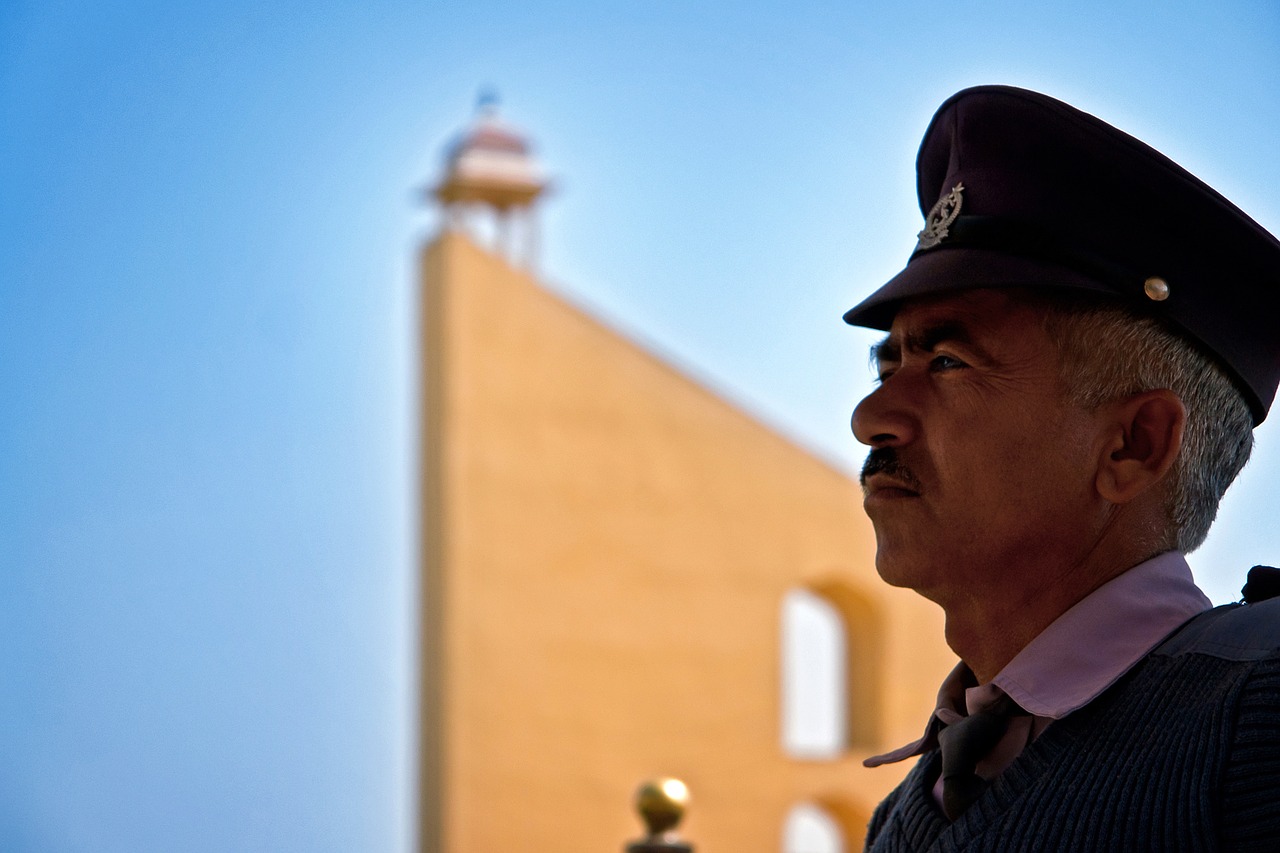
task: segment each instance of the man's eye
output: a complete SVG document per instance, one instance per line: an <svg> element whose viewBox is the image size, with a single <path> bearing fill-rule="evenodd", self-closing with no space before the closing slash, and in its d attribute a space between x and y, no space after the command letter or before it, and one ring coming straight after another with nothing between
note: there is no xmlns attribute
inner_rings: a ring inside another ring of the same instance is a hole
<svg viewBox="0 0 1280 853"><path fill-rule="evenodd" d="M930 369L936 371L942 371L966 367L967 365L958 359L948 355L940 354L934 357L930 362Z"/></svg>
<svg viewBox="0 0 1280 853"><path fill-rule="evenodd" d="M876 381L878 383L882 383L892 376L895 371L895 368L882 368L877 372Z"/></svg>

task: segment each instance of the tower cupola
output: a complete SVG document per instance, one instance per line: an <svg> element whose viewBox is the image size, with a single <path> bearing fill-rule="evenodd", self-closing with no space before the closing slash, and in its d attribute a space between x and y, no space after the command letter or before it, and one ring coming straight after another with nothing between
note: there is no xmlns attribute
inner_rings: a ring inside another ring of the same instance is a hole
<svg viewBox="0 0 1280 853"><path fill-rule="evenodd" d="M494 250L515 263L513 237L522 236L522 265L531 268L535 262L537 235L534 204L549 187L534 156L527 138L500 118L495 95L485 93L479 100L473 122L447 150L443 177L432 193L445 212L446 227L467 227L476 224L476 218L493 220ZM523 235L512 234L517 228Z"/></svg>

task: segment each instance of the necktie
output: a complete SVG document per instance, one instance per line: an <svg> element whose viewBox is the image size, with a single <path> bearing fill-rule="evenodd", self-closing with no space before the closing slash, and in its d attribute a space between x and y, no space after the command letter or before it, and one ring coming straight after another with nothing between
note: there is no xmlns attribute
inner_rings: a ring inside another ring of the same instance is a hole
<svg viewBox="0 0 1280 853"><path fill-rule="evenodd" d="M940 730L938 736L942 759L943 809L948 819L954 821L985 791L989 783L975 773L977 763L992 751L1007 730L1011 717L1027 714L1007 695L1002 697L989 708L966 717Z"/></svg>

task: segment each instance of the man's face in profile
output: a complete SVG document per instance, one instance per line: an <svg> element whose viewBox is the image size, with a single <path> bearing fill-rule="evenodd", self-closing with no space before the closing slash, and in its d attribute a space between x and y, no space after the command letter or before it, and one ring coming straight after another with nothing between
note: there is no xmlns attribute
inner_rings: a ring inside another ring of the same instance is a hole
<svg viewBox="0 0 1280 853"><path fill-rule="evenodd" d="M889 584L911 588L940 603L967 595L988 597L1026 585L1006 585L1002 580L1036 570L1039 564L1073 565L1092 545L1080 531L1095 530L1097 519L1090 520L1097 454L1102 452L1095 416L1068 401L1060 375L1058 351L1044 329L1040 309L1019 298L1016 291L978 290L908 302L897 312L889 335L875 350L880 385L853 412L852 427L858 440L872 447L863 476L866 509L877 534L877 570Z"/></svg>

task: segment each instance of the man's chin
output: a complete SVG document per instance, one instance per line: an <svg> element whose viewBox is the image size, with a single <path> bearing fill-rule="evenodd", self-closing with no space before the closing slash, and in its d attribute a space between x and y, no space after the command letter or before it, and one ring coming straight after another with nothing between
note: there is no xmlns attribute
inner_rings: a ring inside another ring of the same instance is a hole
<svg viewBox="0 0 1280 853"><path fill-rule="evenodd" d="M892 586L901 586L898 580L901 575L901 567L898 562L891 557L886 556L884 548L878 548L876 553L875 562L876 571L883 581Z"/></svg>
<svg viewBox="0 0 1280 853"><path fill-rule="evenodd" d="M917 586L912 581L908 575L895 573L891 570L886 570L882 569L877 566L877 571L881 579L889 586L914 590Z"/></svg>
<svg viewBox="0 0 1280 853"><path fill-rule="evenodd" d="M928 566L922 565L920 559L909 559L905 555L894 552L890 549L878 547L875 562L876 571L884 582L890 586L918 590L928 582L931 573Z"/></svg>

